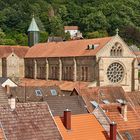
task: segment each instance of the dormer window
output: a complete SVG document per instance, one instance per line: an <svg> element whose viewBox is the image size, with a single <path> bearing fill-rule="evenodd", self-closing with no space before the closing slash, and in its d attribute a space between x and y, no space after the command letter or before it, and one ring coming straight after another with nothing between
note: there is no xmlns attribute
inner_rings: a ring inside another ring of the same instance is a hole
<svg viewBox="0 0 140 140"><path fill-rule="evenodd" d="M87 48L88 50L95 49L100 45L98 44L89 44Z"/></svg>
<svg viewBox="0 0 140 140"><path fill-rule="evenodd" d="M110 56L117 57L122 56L122 47L120 43L115 43L115 45L111 48L110 52Z"/></svg>

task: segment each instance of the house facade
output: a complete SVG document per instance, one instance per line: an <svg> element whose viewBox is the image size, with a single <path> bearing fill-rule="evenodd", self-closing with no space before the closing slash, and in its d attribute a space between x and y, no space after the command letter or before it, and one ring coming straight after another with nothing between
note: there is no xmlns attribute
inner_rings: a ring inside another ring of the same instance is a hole
<svg viewBox="0 0 140 140"><path fill-rule="evenodd" d="M135 55L117 33L117 36L94 39L78 40L62 42L54 43L56 42L45 43L41 43L37 44L30 48L25 57L25 78L42 79L50 80L69 81L81 81L90 82L92 87L97 86L108 86L106 85L122 86L126 92L127 91L138 90L138 62Z"/></svg>

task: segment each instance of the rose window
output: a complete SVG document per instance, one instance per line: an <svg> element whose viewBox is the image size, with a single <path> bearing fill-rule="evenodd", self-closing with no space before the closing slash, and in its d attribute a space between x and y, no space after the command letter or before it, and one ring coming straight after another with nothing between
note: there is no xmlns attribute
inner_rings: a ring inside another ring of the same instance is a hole
<svg viewBox="0 0 140 140"><path fill-rule="evenodd" d="M123 78L124 74L124 70L123 66L119 63L115 62L116 63L113 63L108 67L107 72L107 76L110 82L111 81L113 83L115 83L120 82Z"/></svg>

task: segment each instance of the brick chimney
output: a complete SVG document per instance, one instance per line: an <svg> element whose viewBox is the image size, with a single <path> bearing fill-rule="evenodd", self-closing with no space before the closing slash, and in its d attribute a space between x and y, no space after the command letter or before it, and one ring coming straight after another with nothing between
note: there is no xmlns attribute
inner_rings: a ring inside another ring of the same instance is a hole
<svg viewBox="0 0 140 140"><path fill-rule="evenodd" d="M64 125L66 129L71 130L71 111L68 109L67 108L64 112Z"/></svg>
<svg viewBox="0 0 140 140"><path fill-rule="evenodd" d="M113 121L110 125L110 140L116 140L117 132L117 124L114 122Z"/></svg>
<svg viewBox="0 0 140 140"><path fill-rule="evenodd" d="M16 102L15 98L10 98L9 100L8 98L8 103L10 106L13 111L16 107Z"/></svg>
<svg viewBox="0 0 140 140"><path fill-rule="evenodd" d="M124 121L127 121L127 103L124 101L121 105L121 113L123 117Z"/></svg>
<svg viewBox="0 0 140 140"><path fill-rule="evenodd" d="M7 94L10 94L10 86L9 85L5 85L5 90Z"/></svg>

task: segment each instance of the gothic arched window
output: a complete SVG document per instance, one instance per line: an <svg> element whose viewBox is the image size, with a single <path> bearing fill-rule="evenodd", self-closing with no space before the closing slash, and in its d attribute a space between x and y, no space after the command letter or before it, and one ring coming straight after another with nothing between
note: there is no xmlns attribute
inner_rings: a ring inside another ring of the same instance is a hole
<svg viewBox="0 0 140 140"><path fill-rule="evenodd" d="M122 51L123 53L122 48L122 47L120 43L115 43L114 47L113 45L110 51L110 56L115 57L123 56L122 55Z"/></svg>

